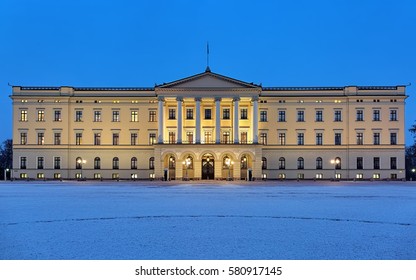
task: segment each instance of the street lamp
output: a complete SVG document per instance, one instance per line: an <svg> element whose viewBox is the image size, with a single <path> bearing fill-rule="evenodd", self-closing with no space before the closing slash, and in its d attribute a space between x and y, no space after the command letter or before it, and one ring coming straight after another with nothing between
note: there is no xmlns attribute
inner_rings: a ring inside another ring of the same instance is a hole
<svg viewBox="0 0 416 280"><path fill-rule="evenodd" d="M78 159L77 162L79 164L81 168L81 178L80 179L84 178L83 177L83 173L82 175L83 170L82 172L83 168L83 166L87 161L86 160Z"/></svg>
<svg viewBox="0 0 416 280"><path fill-rule="evenodd" d="M183 161L183 165L185 166L185 180L189 180L188 175L188 170L191 164L191 160L188 156L188 158L186 158L184 162Z"/></svg>
<svg viewBox="0 0 416 280"><path fill-rule="evenodd" d="M8 180L7 179L7 172L9 172L9 168L5 168L7 169L4 169L4 181Z"/></svg>
<svg viewBox="0 0 416 280"><path fill-rule="evenodd" d="M228 176L227 180L229 181L231 180L231 176L230 171L231 171L231 167L233 164L233 163L229 157L228 156L225 160L225 164L228 168Z"/></svg>
<svg viewBox="0 0 416 280"><path fill-rule="evenodd" d="M337 157L336 159L332 159L330 162L332 163L330 164L334 164L334 182L336 179L336 169L337 165L341 162L340 161Z"/></svg>
<svg viewBox="0 0 416 280"><path fill-rule="evenodd" d="M414 177L416 170L414 167L411 171L412 173L411 180L415 179L414 178Z"/></svg>

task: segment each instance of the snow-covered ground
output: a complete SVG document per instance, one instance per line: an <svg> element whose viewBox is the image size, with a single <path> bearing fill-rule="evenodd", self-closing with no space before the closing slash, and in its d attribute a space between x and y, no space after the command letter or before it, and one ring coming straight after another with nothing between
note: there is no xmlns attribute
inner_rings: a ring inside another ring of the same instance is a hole
<svg viewBox="0 0 416 280"><path fill-rule="evenodd" d="M53 183L45 182L13 182L0 184L0 259L416 259L416 184L397 182L350 183L336 182L264 182L248 183L244 182L198 183L144 182L65 182Z"/></svg>

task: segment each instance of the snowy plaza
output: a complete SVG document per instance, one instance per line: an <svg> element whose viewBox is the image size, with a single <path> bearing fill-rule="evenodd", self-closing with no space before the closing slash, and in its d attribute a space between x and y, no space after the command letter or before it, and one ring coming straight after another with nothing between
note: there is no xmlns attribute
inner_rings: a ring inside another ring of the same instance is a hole
<svg viewBox="0 0 416 280"><path fill-rule="evenodd" d="M37 182L0 182L0 259L232 259L416 259L416 184L411 182L282 182L278 181L256 182L217 182L213 183L197 182Z"/></svg>

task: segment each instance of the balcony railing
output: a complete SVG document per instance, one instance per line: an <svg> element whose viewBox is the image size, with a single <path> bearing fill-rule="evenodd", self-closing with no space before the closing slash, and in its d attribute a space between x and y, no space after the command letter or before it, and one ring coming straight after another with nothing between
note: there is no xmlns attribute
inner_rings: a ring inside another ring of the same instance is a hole
<svg viewBox="0 0 416 280"><path fill-rule="evenodd" d="M235 143L232 141L221 141L218 144L225 145L246 145L253 144L253 141L240 141L239 143ZM172 144L170 145L179 144L197 144L195 141L190 141L182 140L182 143L178 143L178 141L164 141L163 144ZM217 141L201 141L201 143L198 143L198 145L210 145L217 144L216 142Z"/></svg>

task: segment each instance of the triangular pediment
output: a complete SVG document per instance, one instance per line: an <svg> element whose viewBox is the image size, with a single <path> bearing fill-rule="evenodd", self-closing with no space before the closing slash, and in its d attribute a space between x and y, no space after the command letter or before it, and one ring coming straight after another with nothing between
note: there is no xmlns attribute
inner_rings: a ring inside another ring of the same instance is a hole
<svg viewBox="0 0 416 280"><path fill-rule="evenodd" d="M211 71L206 71L206 72L189 77L168 83L157 86L157 87L162 88L178 88L176 89L183 88L223 88L221 89L228 88L257 88L261 87L252 83L248 83L214 73L210 72Z"/></svg>

